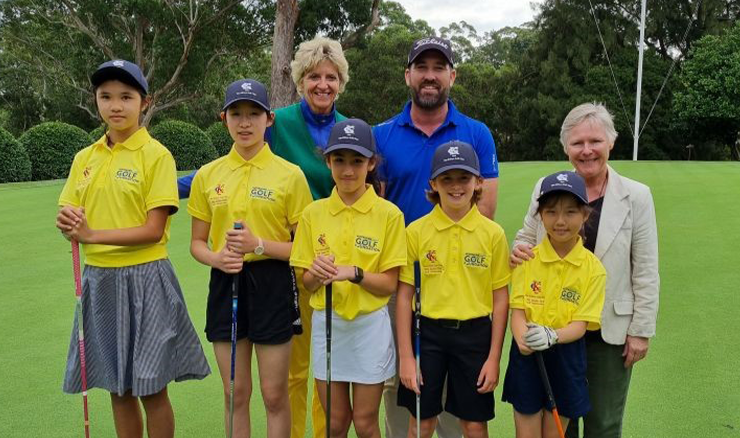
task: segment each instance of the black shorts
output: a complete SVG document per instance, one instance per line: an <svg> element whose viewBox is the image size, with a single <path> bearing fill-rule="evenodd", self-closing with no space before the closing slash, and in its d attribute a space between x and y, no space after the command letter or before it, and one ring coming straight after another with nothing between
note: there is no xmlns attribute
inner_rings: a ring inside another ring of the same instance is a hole
<svg viewBox="0 0 740 438"><path fill-rule="evenodd" d="M576 419L584 416L591 408L586 377L586 360L585 339L581 338L575 342L555 345L541 353L543 358L559 414L570 419ZM535 356L531 355L525 356L520 353L516 341L512 340L508 365L503 386L502 401L511 403L516 411L529 415L534 414L543 409L551 409Z"/></svg>
<svg viewBox="0 0 740 438"><path fill-rule="evenodd" d="M433 418L442 412L442 397L445 380L447 380L447 397L444 410L465 421L478 422L487 422L495 417L493 392L482 394L477 392L477 381L481 370L490 353L492 321L487 316L466 321L458 328L453 328L439 321L421 317L421 370L424 384L421 389L421 419ZM415 418L416 412L416 394L400 384L398 394L398 406L406 407Z"/></svg>
<svg viewBox="0 0 740 438"><path fill-rule="evenodd" d="M247 339L253 343L277 345L288 342L297 331L294 327L294 322L300 319L297 313L297 290L294 272L287 261L268 259L244 264L242 271L235 275L226 273L215 268L211 270L207 308L205 333L209 342L231 342L232 310L232 286L234 279L238 274L239 284L237 310L237 339Z"/></svg>

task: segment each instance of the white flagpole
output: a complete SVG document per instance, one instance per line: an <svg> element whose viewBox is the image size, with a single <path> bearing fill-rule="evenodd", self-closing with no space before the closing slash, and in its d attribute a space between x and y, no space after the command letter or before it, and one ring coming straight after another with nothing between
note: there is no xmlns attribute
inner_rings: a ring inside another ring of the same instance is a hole
<svg viewBox="0 0 740 438"><path fill-rule="evenodd" d="M646 0L642 0L641 9L640 41L639 46L638 74L637 79L636 106L635 113L634 136L633 161L637 161L638 155L638 146L640 134L640 112L643 64L644 40L646 9Z"/></svg>

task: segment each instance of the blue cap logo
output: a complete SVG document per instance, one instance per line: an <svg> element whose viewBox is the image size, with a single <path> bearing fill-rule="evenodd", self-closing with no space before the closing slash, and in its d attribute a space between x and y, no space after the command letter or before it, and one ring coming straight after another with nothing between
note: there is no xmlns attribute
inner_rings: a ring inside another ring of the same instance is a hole
<svg viewBox="0 0 740 438"><path fill-rule="evenodd" d="M350 135L354 135L355 131L355 126L349 124L345 126L344 129L345 134Z"/></svg>
<svg viewBox="0 0 740 438"><path fill-rule="evenodd" d="M560 174L556 177L559 182L563 183L567 183L568 181L568 175L566 174Z"/></svg>
<svg viewBox="0 0 740 438"><path fill-rule="evenodd" d="M252 90L252 84L248 82L244 82L241 86L242 89L247 92L251 92Z"/></svg>
<svg viewBox="0 0 740 438"><path fill-rule="evenodd" d="M457 157L459 154L459 147L457 146L451 146L448 150L448 154L453 157Z"/></svg>
<svg viewBox="0 0 740 438"><path fill-rule="evenodd" d="M113 61L113 63L114 67L119 67L119 68L124 66L124 62L120 60Z"/></svg>

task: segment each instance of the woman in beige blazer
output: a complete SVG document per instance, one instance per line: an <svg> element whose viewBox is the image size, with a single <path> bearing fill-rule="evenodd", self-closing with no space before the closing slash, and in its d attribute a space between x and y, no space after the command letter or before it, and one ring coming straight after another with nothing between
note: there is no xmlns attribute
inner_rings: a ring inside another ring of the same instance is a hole
<svg viewBox="0 0 740 438"><path fill-rule="evenodd" d="M565 119L561 129L560 140L569 159L575 169L586 181L589 203L593 210L585 229L584 245L600 259L607 272L606 295L601 320L601 331L587 332L587 374L592 410L584 419L584 438L617 438L621 436L623 414L633 365L647 356L650 338L655 335L659 290L657 227L653 200L649 187L620 175L608 165L609 154L617 137L612 117L603 105L587 103L575 107ZM537 212L537 199L540 189L541 179L535 186L523 227L516 235L510 260L512 267L533 256L531 249L547 235ZM572 421L568 431L568 438L578 438L578 421Z"/></svg>

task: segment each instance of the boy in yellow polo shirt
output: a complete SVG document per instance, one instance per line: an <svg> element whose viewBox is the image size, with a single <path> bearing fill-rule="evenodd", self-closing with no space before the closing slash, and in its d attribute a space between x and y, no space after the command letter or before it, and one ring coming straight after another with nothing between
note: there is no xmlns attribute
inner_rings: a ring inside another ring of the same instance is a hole
<svg viewBox="0 0 740 438"><path fill-rule="evenodd" d="M586 362L584 336L587 330L599 330L604 297L606 273L601 263L593 253L584 248L580 232L589 215L585 183L579 175L573 172L559 172L545 178L542 182L537 211L549 236L533 249L534 257L515 268L512 277L512 292L510 300L513 340L504 384L503 399L514 405L517 436L558 437L555 420L546 403L547 397L533 353L542 354L563 427L567 428L568 421L585 415L590 408L586 378Z"/></svg>
<svg viewBox="0 0 740 438"><path fill-rule="evenodd" d="M360 119L349 119L337 123L332 129L327 147L324 152L336 186L329 197L314 202L305 209L298 227L290 260L292 265L303 270L303 279L306 289L312 293L310 304L314 310L312 318L312 372L317 380L322 406L326 409L327 398L326 347L326 312L331 312L331 325L333 333L331 359L331 436L346 436L351 424L359 437L380 437L378 416L384 381L395 375L395 352L387 304L397 285L399 268L406 264L406 247L403 215L395 205L377 196L374 186L378 181L374 173L377 162L374 139L369 125ZM332 283L333 287L333 309L325 309L325 285Z"/></svg>
<svg viewBox="0 0 740 438"><path fill-rule="evenodd" d="M251 358L253 347L257 354L261 391L271 436L286 438L290 436L290 409L288 395L288 367L297 299L294 274L288 262L292 244L291 235L305 206L311 202L311 195L305 176L298 167L273 154L264 139L265 131L273 120L266 88L257 81L246 79L233 82L228 86L221 116L234 142L229 154L202 167L193 179L188 211L192 216L191 252L198 261L211 267L205 336L213 345L224 388L226 417L230 418L231 367L232 287L235 273L238 277L233 407L233 425L226 424L227 433L233 428L233 437L249 436L249 402L251 391ZM242 226L241 230L232 229L236 221Z"/></svg>
<svg viewBox="0 0 740 438"><path fill-rule="evenodd" d="M397 335L400 360L400 378L403 385L399 388L398 405L405 407L416 417L416 392L421 394L421 437L432 437L436 423L436 416L442 412L442 391L447 378L448 390L444 410L459 418L465 436L487 436L487 422L495 416L493 391L499 381L499 366L508 313L508 285L510 277L508 262L508 245L502 228L479 212L476 205L482 186L478 157L471 145L457 140L439 146L434 154L428 199L435 204L433 211L407 227L408 263L401 271L397 303ZM417 384L411 339L412 305L414 277L413 264L417 260L421 266L421 388ZM413 417L410 421L409 437L416 437L417 422Z"/></svg>

